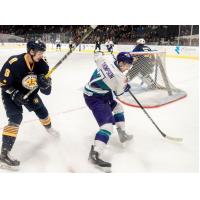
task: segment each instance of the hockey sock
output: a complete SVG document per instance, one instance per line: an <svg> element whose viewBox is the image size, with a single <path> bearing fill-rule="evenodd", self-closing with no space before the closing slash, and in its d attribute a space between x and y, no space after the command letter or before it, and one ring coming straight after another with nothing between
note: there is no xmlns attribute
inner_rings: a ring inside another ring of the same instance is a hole
<svg viewBox="0 0 200 200"><path fill-rule="evenodd" d="M122 128L120 129L125 130L125 119L123 111L122 113L120 113L114 114L115 124L117 127L118 128Z"/></svg>
<svg viewBox="0 0 200 200"><path fill-rule="evenodd" d="M3 139L2 137L3 141L2 146L3 149L7 149L9 151L11 150L15 142L19 128L19 125L15 124L8 124L8 125L4 127L3 132Z"/></svg>
<svg viewBox="0 0 200 200"><path fill-rule="evenodd" d="M50 128L51 126L51 120L49 116L44 119L40 119L41 124L46 128Z"/></svg>
<svg viewBox="0 0 200 200"><path fill-rule="evenodd" d="M98 140L106 144L107 144L108 141L111 134L112 133L108 131L103 129L101 129L96 133L95 140Z"/></svg>

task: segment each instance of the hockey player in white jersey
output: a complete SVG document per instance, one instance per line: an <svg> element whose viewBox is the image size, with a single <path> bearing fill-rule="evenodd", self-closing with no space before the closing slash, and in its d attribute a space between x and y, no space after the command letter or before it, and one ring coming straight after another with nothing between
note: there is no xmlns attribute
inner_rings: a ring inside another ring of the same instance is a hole
<svg viewBox="0 0 200 200"><path fill-rule="evenodd" d="M112 55L113 51L114 44L112 40L108 39L106 43L105 44L107 48L108 52L110 52Z"/></svg>
<svg viewBox="0 0 200 200"><path fill-rule="evenodd" d="M56 45L56 51L58 48L61 52L61 40L60 39L56 39L56 43L55 41Z"/></svg>
<svg viewBox="0 0 200 200"><path fill-rule="evenodd" d="M95 55L95 60L97 67L92 76L89 82L84 89L84 95L85 101L87 105L92 112L99 126L99 130L96 134L95 138L94 143L91 147L91 150L89 156L89 160L94 164L100 167L105 170L110 170L111 166L111 163L105 161L100 158L104 149L106 146L113 131L113 126L115 123L118 133L120 142L123 143L132 139L133 135L128 135L125 130L125 124L124 111L122 105L115 100L112 95L119 96L126 92L130 89L126 76L123 73L131 67L133 60L132 56L126 52L122 52L117 55L117 59L115 59L110 55L103 55L101 54Z"/></svg>

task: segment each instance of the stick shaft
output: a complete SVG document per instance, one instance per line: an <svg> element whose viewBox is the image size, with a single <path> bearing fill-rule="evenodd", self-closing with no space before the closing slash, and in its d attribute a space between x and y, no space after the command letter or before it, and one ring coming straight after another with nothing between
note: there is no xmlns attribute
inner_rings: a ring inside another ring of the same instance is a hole
<svg viewBox="0 0 200 200"><path fill-rule="evenodd" d="M167 135L161 131L161 130L151 117L145 109L134 95L129 89L129 93L134 99L143 111L153 124L162 136L167 139L173 141L178 142L182 142L183 140L183 138L172 137Z"/></svg>
<svg viewBox="0 0 200 200"><path fill-rule="evenodd" d="M90 26L88 30L83 36L76 44L75 48L72 49L72 51L70 50L60 59L54 67L50 70L49 71L45 76L45 78L51 77L50 76L62 63L76 48L79 45L91 34L96 27L94 28L93 28ZM34 89L29 91L24 97L24 99L26 99L39 87L34 88Z"/></svg>
<svg viewBox="0 0 200 200"><path fill-rule="evenodd" d="M153 124L163 137L166 137L166 134L164 134L154 121L145 109L133 94L129 89L129 93L134 99L143 111Z"/></svg>

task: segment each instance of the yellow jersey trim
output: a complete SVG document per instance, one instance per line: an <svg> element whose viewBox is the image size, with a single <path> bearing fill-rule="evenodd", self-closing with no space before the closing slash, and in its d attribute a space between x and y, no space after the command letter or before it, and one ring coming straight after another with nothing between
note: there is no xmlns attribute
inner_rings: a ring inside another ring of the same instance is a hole
<svg viewBox="0 0 200 200"><path fill-rule="evenodd" d="M30 62L29 64L28 60L27 56L29 55L25 54L24 57L26 64L30 71L33 71L34 66L34 62L31 67Z"/></svg>

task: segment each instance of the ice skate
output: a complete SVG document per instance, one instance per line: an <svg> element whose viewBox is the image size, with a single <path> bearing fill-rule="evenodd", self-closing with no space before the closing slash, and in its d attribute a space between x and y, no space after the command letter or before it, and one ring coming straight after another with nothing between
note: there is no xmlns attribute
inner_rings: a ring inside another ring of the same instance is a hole
<svg viewBox="0 0 200 200"><path fill-rule="evenodd" d="M95 165L100 169L107 173L110 173L111 171L111 163L104 161L103 160L99 158L99 154L98 152L94 150L94 146L92 145L89 156L89 161L93 164Z"/></svg>
<svg viewBox="0 0 200 200"><path fill-rule="evenodd" d="M130 135L125 132L125 131L120 128L117 128L117 130L120 142L123 143L125 143L132 140L133 139L133 135Z"/></svg>
<svg viewBox="0 0 200 200"><path fill-rule="evenodd" d="M49 128L45 128L47 132L51 135L55 137L59 137L60 135L60 133L55 129L51 127Z"/></svg>
<svg viewBox="0 0 200 200"><path fill-rule="evenodd" d="M12 159L9 155L9 151L8 151L5 149L3 149L0 155L0 168L5 169L16 171L19 170L20 162L18 160Z"/></svg>

